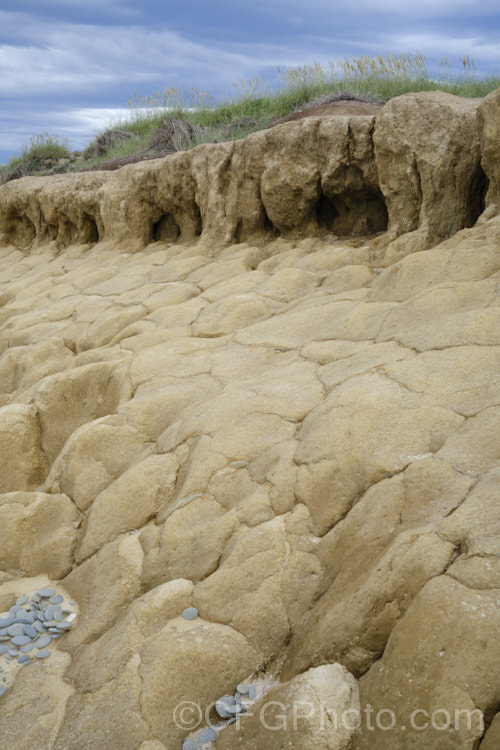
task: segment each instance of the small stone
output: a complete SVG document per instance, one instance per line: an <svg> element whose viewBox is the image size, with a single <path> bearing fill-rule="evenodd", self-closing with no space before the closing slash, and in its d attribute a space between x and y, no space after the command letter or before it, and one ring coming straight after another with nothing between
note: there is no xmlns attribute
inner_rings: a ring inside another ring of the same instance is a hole
<svg viewBox="0 0 500 750"><path fill-rule="evenodd" d="M48 598L53 596L56 594L55 590L46 588L40 588L36 593L42 598Z"/></svg>
<svg viewBox="0 0 500 750"><path fill-rule="evenodd" d="M8 653L11 657L17 657L18 654L17 649L15 649L9 648Z"/></svg>
<svg viewBox="0 0 500 750"><path fill-rule="evenodd" d="M235 712L231 709L236 705L235 700L233 696L224 696L217 700L215 706L216 711L220 717L227 719L232 717Z"/></svg>
<svg viewBox="0 0 500 750"><path fill-rule="evenodd" d="M24 654L17 659L18 663L22 664L27 662L31 661L30 656L26 654Z"/></svg>
<svg viewBox="0 0 500 750"><path fill-rule="evenodd" d="M217 737L217 733L214 729L210 728L208 728L203 731L199 736L199 740L201 743L214 742Z"/></svg>
<svg viewBox="0 0 500 750"><path fill-rule="evenodd" d="M0 698L7 692L8 688L5 686L1 687L0 688Z"/></svg>
<svg viewBox="0 0 500 750"><path fill-rule="evenodd" d="M47 650L41 650L36 653L36 658L42 659L46 658L50 656L50 652L47 648Z"/></svg>
<svg viewBox="0 0 500 750"><path fill-rule="evenodd" d="M11 643L16 646L24 646L28 645L29 642L30 644L30 639L28 636L24 635L18 635L20 636L16 636L11 639Z"/></svg>
<svg viewBox="0 0 500 750"><path fill-rule="evenodd" d="M31 595L31 600L33 603L37 603L40 602L41 598L38 594L35 594Z"/></svg>
<svg viewBox="0 0 500 750"><path fill-rule="evenodd" d="M255 700L257 696L257 690L256 686L252 685L249 687L248 695L250 700Z"/></svg>
<svg viewBox="0 0 500 750"><path fill-rule="evenodd" d="M24 634L29 637L32 638L36 637L37 633L37 630L30 624L25 624L24 627Z"/></svg>
<svg viewBox="0 0 500 750"><path fill-rule="evenodd" d="M51 643L52 639L53 638L49 635L42 635L36 642L35 644L37 649L43 649Z"/></svg>
<svg viewBox="0 0 500 750"><path fill-rule="evenodd" d="M24 653L28 653L32 651L34 647L34 644L32 643L29 644L20 648L19 650Z"/></svg>
<svg viewBox="0 0 500 750"><path fill-rule="evenodd" d="M62 622L65 618L64 614L61 612L57 612L53 614L53 619L59 622Z"/></svg>
<svg viewBox="0 0 500 750"><path fill-rule="evenodd" d="M237 685L237 690L240 694L247 695L249 691L249 686L245 683L241 683Z"/></svg>
<svg viewBox="0 0 500 750"><path fill-rule="evenodd" d="M8 644L0 643L0 655L2 655L8 652L9 648Z"/></svg>
<svg viewBox="0 0 500 750"><path fill-rule="evenodd" d="M13 623L14 619L13 615L9 614L8 616L0 618L0 628L4 628L9 626Z"/></svg>
<svg viewBox="0 0 500 750"><path fill-rule="evenodd" d="M55 619L55 615L60 614L62 615L62 608L58 605L49 605L45 610L44 615L45 613L46 620L51 620Z"/></svg>
<svg viewBox="0 0 500 750"><path fill-rule="evenodd" d="M243 707L240 703L235 703L235 704L227 708L232 715L237 714L244 712L245 709Z"/></svg>
<svg viewBox="0 0 500 750"><path fill-rule="evenodd" d="M183 742L182 746L182 750L199 750L200 747L198 742L194 739L190 738L191 739L185 739Z"/></svg>
<svg viewBox="0 0 500 750"><path fill-rule="evenodd" d="M63 596L59 594L56 594L56 595L49 598L49 602L52 604L61 604L64 600Z"/></svg>
<svg viewBox="0 0 500 750"><path fill-rule="evenodd" d="M25 604L28 600L28 596L27 595L23 595L17 600L16 604L17 606L21 606Z"/></svg>
<svg viewBox="0 0 500 750"><path fill-rule="evenodd" d="M70 613L67 618L68 623L69 622L73 622L75 620L76 616L76 614L74 613Z"/></svg>
<svg viewBox="0 0 500 750"><path fill-rule="evenodd" d="M26 613L22 614L18 614L15 618L13 624L21 623L26 624L30 624L34 619L33 615L30 613Z"/></svg>
<svg viewBox="0 0 500 750"><path fill-rule="evenodd" d="M182 613L182 618L186 620L191 620L195 619L198 615L198 610L194 607L187 607Z"/></svg>
<svg viewBox="0 0 500 750"><path fill-rule="evenodd" d="M24 624L22 623L17 623L9 626L7 630L8 630L8 634L12 637L24 635Z"/></svg>
<svg viewBox="0 0 500 750"><path fill-rule="evenodd" d="M34 629L39 633L45 634L47 631L44 625L40 621L36 620L33 624Z"/></svg>

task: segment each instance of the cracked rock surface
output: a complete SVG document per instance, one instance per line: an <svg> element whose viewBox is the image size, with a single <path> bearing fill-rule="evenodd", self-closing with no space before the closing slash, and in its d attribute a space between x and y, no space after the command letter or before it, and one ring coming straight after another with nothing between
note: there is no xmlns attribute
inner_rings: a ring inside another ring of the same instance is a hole
<svg viewBox="0 0 500 750"><path fill-rule="evenodd" d="M499 726L500 686L499 622L500 340L500 223L498 189L500 89L481 102L434 93L398 97L373 116L305 118L229 143L209 145L114 172L21 179L0 188L0 611L8 610L33 581L57 582L78 605L78 619L47 662L23 668L0 702L0 733L9 749L76 750L179 750L192 729L173 720L177 705L190 701L213 720L214 701L263 671L279 682L268 697L293 712L293 701L309 701L316 711L295 730L265 731L256 712L218 734L215 748L379 748L493 749ZM394 730L336 727L323 713L357 711L369 704L375 713L389 708L398 718ZM449 731L400 728L415 710L473 711ZM191 606L199 613L192 621L180 617Z"/></svg>

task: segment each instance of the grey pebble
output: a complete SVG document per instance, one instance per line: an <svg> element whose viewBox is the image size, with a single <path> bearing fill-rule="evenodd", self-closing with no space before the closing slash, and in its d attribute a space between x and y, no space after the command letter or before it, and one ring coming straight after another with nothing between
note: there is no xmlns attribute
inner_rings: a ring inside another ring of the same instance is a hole
<svg viewBox="0 0 500 750"><path fill-rule="evenodd" d="M56 594L55 590L46 588L41 588L36 592L40 597L44 598L48 598L53 596Z"/></svg>
<svg viewBox="0 0 500 750"><path fill-rule="evenodd" d="M191 620L195 619L198 615L198 610L194 607L187 607L182 613L182 618L186 620Z"/></svg>
<svg viewBox="0 0 500 750"><path fill-rule="evenodd" d="M49 602L52 604L61 604L64 600L63 596L60 594L56 594L56 595L49 598Z"/></svg>
<svg viewBox="0 0 500 750"><path fill-rule="evenodd" d="M249 686L245 683L241 683L237 685L237 690L240 694L244 694L244 695L248 694L249 690Z"/></svg>
<svg viewBox="0 0 500 750"><path fill-rule="evenodd" d="M0 688L0 698L7 692L8 688L5 686L1 687Z"/></svg>
<svg viewBox="0 0 500 750"><path fill-rule="evenodd" d="M14 618L13 624L17 624L20 623L25 624L29 624L34 621L34 616L30 613L26 613L24 614L20 614L16 615L15 620Z"/></svg>
<svg viewBox="0 0 500 750"><path fill-rule="evenodd" d="M29 637L32 638L36 637L37 633L37 630L30 624L25 624L24 627L24 634Z"/></svg>
<svg viewBox="0 0 500 750"><path fill-rule="evenodd" d="M53 619L59 622L60 622L64 621L65 617L65 615L61 612L57 612L53 614Z"/></svg>
<svg viewBox="0 0 500 750"><path fill-rule="evenodd" d="M191 739L185 739L183 742L182 746L182 750L199 750L200 746L198 742L194 739L190 738Z"/></svg>
<svg viewBox="0 0 500 750"><path fill-rule="evenodd" d="M257 690L256 686L253 685L249 687L248 695L250 699L251 700L255 700L257 696Z"/></svg>
<svg viewBox="0 0 500 750"><path fill-rule="evenodd" d="M12 638L11 641L12 645L17 646L25 646L29 644L30 643L30 639L28 636L24 635L20 635Z"/></svg>
<svg viewBox="0 0 500 750"><path fill-rule="evenodd" d="M72 628L73 626L73 622L69 622L65 621L67 622L58 622L56 623L57 627L61 630L68 630Z"/></svg>
<svg viewBox="0 0 500 750"><path fill-rule="evenodd" d="M220 717L227 719L234 715L235 711L231 710L236 704L235 700L233 696L224 696L217 700L215 706L216 711Z"/></svg>
<svg viewBox="0 0 500 750"><path fill-rule="evenodd" d="M33 624L34 629L39 633L45 634L47 631L44 625L40 621L36 620Z"/></svg>
<svg viewBox="0 0 500 750"><path fill-rule="evenodd" d="M0 618L0 628L4 628L9 626L13 623L14 617L14 616L10 614L6 617L4 617Z"/></svg>
<svg viewBox="0 0 500 750"><path fill-rule="evenodd" d="M238 714L243 712L246 710L240 703L236 703L233 705L228 707L228 711L232 714Z"/></svg>
<svg viewBox="0 0 500 750"><path fill-rule="evenodd" d="M46 620L52 620L56 619L56 615L62 615L62 608L58 605L49 605L45 610L45 612L44 612ZM64 615L63 618L64 620Z"/></svg>
<svg viewBox="0 0 500 750"><path fill-rule="evenodd" d="M28 601L28 597L27 595L23 595L17 600L16 604L17 606L21 606L27 602Z"/></svg>
<svg viewBox="0 0 500 750"><path fill-rule="evenodd" d="M0 643L0 655L2 655L8 652L9 648L8 644Z"/></svg>
<svg viewBox="0 0 500 750"><path fill-rule="evenodd" d="M41 598L38 594L35 594L31 595L31 601L35 603L36 603L40 602Z"/></svg>
<svg viewBox="0 0 500 750"><path fill-rule="evenodd" d="M22 664L27 662L31 661L30 657L28 654L24 654L17 659L18 663Z"/></svg>
<svg viewBox="0 0 500 750"><path fill-rule="evenodd" d="M52 640L52 636L48 635L42 635L35 643L37 649L43 649L50 644Z"/></svg>
<svg viewBox="0 0 500 750"><path fill-rule="evenodd" d="M217 737L217 733L214 729L210 728L209 728L205 730L199 735L199 741L203 743L208 742L214 742Z"/></svg>
<svg viewBox="0 0 500 750"><path fill-rule="evenodd" d="M15 623L17 624L13 624L8 627L8 633L11 637L16 636L24 635L24 624L20 623Z"/></svg>
<svg viewBox="0 0 500 750"><path fill-rule="evenodd" d="M50 657L50 651L48 650L41 650L36 653L36 657L40 659L43 659L48 657L49 655Z"/></svg>
<svg viewBox="0 0 500 750"><path fill-rule="evenodd" d="M8 651L8 654L13 657L16 657L18 654L17 649L12 649L11 647Z"/></svg>
<svg viewBox="0 0 500 750"><path fill-rule="evenodd" d="M31 643L27 645L20 648L20 651L24 653L28 653L33 650L34 646L35 645Z"/></svg>

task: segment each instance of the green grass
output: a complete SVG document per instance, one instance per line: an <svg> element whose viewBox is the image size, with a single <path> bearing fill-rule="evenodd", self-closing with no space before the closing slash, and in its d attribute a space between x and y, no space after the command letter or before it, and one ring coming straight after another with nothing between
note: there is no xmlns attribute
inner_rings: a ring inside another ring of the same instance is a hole
<svg viewBox="0 0 500 750"><path fill-rule="evenodd" d="M386 100L405 93L440 89L452 94L467 97L481 97L500 86L500 76L480 78L476 75L474 62L468 57L460 58L458 70L448 58L438 61L439 75L437 79L429 74L425 57L419 53L413 54L353 58L336 63L304 65L284 70L278 69L279 78L274 87L263 79L254 78L234 85L232 92L221 91L217 100L210 92L171 88L145 96L134 95L128 102L133 124L155 117L161 109L168 108L174 116L180 116L197 125L210 126L225 124L244 117L273 120L284 116L303 105L329 94L347 90L355 94L374 95Z"/></svg>
<svg viewBox="0 0 500 750"><path fill-rule="evenodd" d="M134 94L127 103L130 111L130 117L110 124L106 130L117 128L133 132L135 136L124 143L111 147L103 157L86 160L80 157L70 168L82 169L97 165L110 158L126 156L146 150L151 135L164 119L177 117L205 129L191 144L186 144L187 148L206 142L234 140L256 131L306 105L331 94L347 91L357 95L373 96L386 100L410 92L437 90L464 97L483 97L500 86L499 75L477 76L473 60L464 56L455 64L447 58L437 61L437 76L429 73L425 57L419 53L397 55L363 56L325 64L316 63L278 71L278 80L273 84L262 78L253 78L235 84L217 94L200 89L171 87L145 95ZM51 152L67 148L61 141L45 134L31 139L23 154L10 162L7 169L42 152Z"/></svg>
<svg viewBox="0 0 500 750"><path fill-rule="evenodd" d="M14 178L30 175L42 175L55 166L59 159L70 159L71 155L68 140L44 133L30 137L28 143L22 146L21 154L12 158L6 165L0 168L0 184Z"/></svg>
<svg viewBox="0 0 500 750"><path fill-rule="evenodd" d="M457 66L447 58L438 61L438 78L429 74L426 60L422 54L410 54L352 58L335 63L304 65L284 70L278 69L278 81L273 85L262 78L254 78L234 84L230 90L225 89L216 96L211 92L199 89L171 87L145 95L134 94L127 103L130 110L129 119L115 123L115 127L136 132L138 138L119 147L112 155L126 155L145 147L153 132L166 117L177 117L206 129L203 136L196 139L190 146L201 143L241 138L318 99L344 90L359 95L375 96L385 100L410 92L438 90L464 97L483 97L500 86L499 75L480 77L476 74L474 62L468 57L459 58Z"/></svg>
<svg viewBox="0 0 500 750"><path fill-rule="evenodd" d="M28 144L25 144L22 149L22 159L36 159L69 157L70 153L68 141L45 133L33 136L29 140Z"/></svg>

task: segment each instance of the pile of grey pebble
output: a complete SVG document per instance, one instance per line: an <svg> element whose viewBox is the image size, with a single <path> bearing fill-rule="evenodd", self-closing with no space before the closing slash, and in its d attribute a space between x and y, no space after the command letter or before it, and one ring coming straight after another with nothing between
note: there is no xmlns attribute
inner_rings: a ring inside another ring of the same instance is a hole
<svg viewBox="0 0 500 750"><path fill-rule="evenodd" d="M217 700L215 704L215 711L221 720L200 731L193 737L188 738L183 740L182 750L202 750L211 747L217 736L223 729L237 721L250 707L255 700L260 697L263 691L263 686L260 684L252 684L240 683L237 687L236 691L234 695L225 695Z"/></svg>
<svg viewBox="0 0 500 750"><path fill-rule="evenodd" d="M53 589L41 588L34 593L21 596L9 611L0 613L0 656L4 656L7 662L14 662L21 666L27 666L34 660L47 658L51 654L49 647L53 640L60 638L64 633L73 627L76 615L68 606L64 606L64 598ZM0 665L0 698L8 691L7 670Z"/></svg>
<svg viewBox="0 0 500 750"><path fill-rule="evenodd" d="M266 685L264 680L260 680L255 684L240 683L237 687L234 695L224 695L215 702L215 710L220 720L209 726L196 732L196 735L183 740L182 750L208 750L221 731L228 726L236 722L265 691ZM189 607L180 614L184 620L194 620L198 615L198 610L194 607Z"/></svg>

